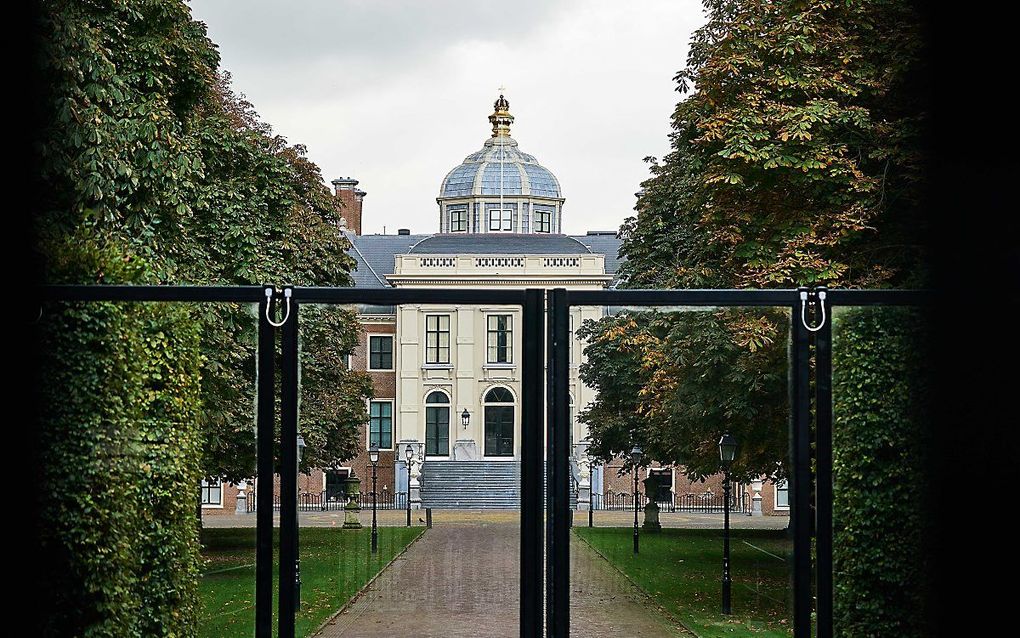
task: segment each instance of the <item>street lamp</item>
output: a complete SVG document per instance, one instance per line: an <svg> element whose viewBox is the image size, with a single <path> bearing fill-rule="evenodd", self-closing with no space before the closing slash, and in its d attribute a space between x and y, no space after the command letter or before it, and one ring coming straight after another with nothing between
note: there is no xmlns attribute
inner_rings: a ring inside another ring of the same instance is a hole
<svg viewBox="0 0 1020 638"><path fill-rule="evenodd" d="M301 582L299 551L299 541L298 539L299 527L298 519L300 514L300 500L297 501L295 511L295 527L293 535L294 540L295 570L295 609L299 611L301 598L300 596ZM297 461L295 485L297 485L297 476L300 472L300 464L304 450L306 446L303 436L299 433L296 440L297 456ZM299 499L300 489L297 489L298 495L295 497Z"/></svg>
<svg viewBox="0 0 1020 638"><path fill-rule="evenodd" d="M372 520L371 543L371 553L377 553L378 542L377 519L377 498L376 494L377 480L377 466L379 459L379 449L377 445L372 445L369 449L369 457L372 467Z"/></svg>
<svg viewBox="0 0 1020 638"><path fill-rule="evenodd" d="M631 457L633 465L634 481L634 521L633 544L633 551L635 554L639 553L639 533L638 510L638 470L642 455L642 450L639 446L635 445L631 452Z"/></svg>
<svg viewBox="0 0 1020 638"><path fill-rule="evenodd" d="M470 421L470 414L466 408L465 408L461 415L461 419L464 429L468 428Z"/></svg>
<svg viewBox="0 0 1020 638"><path fill-rule="evenodd" d="M411 526L411 501L410 497L411 479L411 472L413 453L412 445L408 444L405 449L405 453L407 469L407 474L406 523L407 528Z"/></svg>
<svg viewBox="0 0 1020 638"><path fill-rule="evenodd" d="M729 471L736 454L738 445L736 439L726 432L720 439L718 444L721 463L724 471L724 546L722 592L723 596L722 612L728 616L731 612L731 583L730 560L729 520L730 478Z"/></svg>

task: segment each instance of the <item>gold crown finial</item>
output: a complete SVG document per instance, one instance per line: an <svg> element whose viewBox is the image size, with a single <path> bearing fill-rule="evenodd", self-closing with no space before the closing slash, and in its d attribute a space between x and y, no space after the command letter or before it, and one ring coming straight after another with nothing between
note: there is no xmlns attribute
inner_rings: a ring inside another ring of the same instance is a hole
<svg viewBox="0 0 1020 638"><path fill-rule="evenodd" d="M503 94L504 88L500 87L501 92L498 98L494 103L494 112L488 118L492 126L492 137L510 137L510 126L513 122L514 118L509 111L510 104Z"/></svg>

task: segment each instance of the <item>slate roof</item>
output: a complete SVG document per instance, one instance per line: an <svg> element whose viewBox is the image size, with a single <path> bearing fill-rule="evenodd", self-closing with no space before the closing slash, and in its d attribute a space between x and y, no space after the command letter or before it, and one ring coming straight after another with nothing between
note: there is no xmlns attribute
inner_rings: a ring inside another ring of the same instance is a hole
<svg viewBox="0 0 1020 638"><path fill-rule="evenodd" d="M430 235L357 235L346 233L353 246L351 253L357 263L357 269L351 274L356 288L376 288L389 287L389 283L385 280L385 275L393 273L396 254L408 253L411 246Z"/></svg>
<svg viewBox="0 0 1020 638"><path fill-rule="evenodd" d="M396 254L557 254L572 255L592 253L605 255L606 274L616 274L620 261L617 256L621 240L612 235L584 235L574 236L551 234L524 234L492 233L413 235L355 235L347 233L353 247L351 253L357 263L357 269L352 275L356 287L365 288L390 287L384 276L393 273Z"/></svg>
<svg viewBox="0 0 1020 638"><path fill-rule="evenodd" d="M573 238L586 246L593 253L605 255L605 269L607 274L617 274L622 261L617 254L623 241L614 235L599 234L593 235L574 236Z"/></svg>
<svg viewBox="0 0 1020 638"><path fill-rule="evenodd" d="M468 234L454 233L444 233L429 236L417 243L408 253L413 254L582 254L591 252L585 245L566 235L549 234L473 233Z"/></svg>

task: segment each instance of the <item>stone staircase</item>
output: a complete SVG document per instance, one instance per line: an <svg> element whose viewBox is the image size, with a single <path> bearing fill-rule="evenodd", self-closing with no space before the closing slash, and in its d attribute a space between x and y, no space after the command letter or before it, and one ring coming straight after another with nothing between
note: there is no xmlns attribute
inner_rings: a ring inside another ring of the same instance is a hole
<svg viewBox="0 0 1020 638"><path fill-rule="evenodd" d="M520 509L520 482L521 478L520 461L428 461L423 465L421 494L423 507L431 507L437 509ZM577 510L577 496L576 487L571 481L570 498L570 508ZM543 476L543 497L546 489L546 482Z"/></svg>
<svg viewBox="0 0 1020 638"><path fill-rule="evenodd" d="M518 509L520 505L520 463L516 461L426 461L423 466L421 479L422 485L421 493L423 506L439 509Z"/></svg>

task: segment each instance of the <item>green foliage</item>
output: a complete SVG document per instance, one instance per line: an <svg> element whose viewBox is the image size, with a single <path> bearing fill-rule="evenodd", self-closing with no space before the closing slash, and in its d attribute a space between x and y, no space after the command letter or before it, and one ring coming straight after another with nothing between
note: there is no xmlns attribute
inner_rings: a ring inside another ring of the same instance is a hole
<svg viewBox="0 0 1020 638"><path fill-rule="evenodd" d="M342 425L362 423L367 420L366 399L374 394L371 379L363 372L347 369L345 357L355 347L360 333L354 312L345 308L326 306L303 306L301 312L301 348L302 392L300 423L307 447L302 457L302 469L332 467L356 456L365 444Z"/></svg>
<svg viewBox="0 0 1020 638"><path fill-rule="evenodd" d="M582 380L598 391L598 399L580 413L580 419L588 425L593 443L590 452L606 460L628 452L632 445L641 444L649 458L666 459L683 466L683 470L693 481L719 472L717 440L728 431L740 440L741 450L731 470L735 480L749 480L756 476L783 477L788 417L785 350L768 343L771 333L786 334L788 315L774 310L730 309L671 313L626 313L583 324L577 335L590 341L580 372Z"/></svg>
<svg viewBox="0 0 1020 638"><path fill-rule="evenodd" d="M58 279L54 266L66 235L81 227L125 245L146 261L148 283L346 285L353 263L346 238L337 231L338 203L300 145L291 146L258 119L250 103L230 91L229 74L217 72L218 56L201 23L193 22L184 2L118 1L104 3L50 2L44 11L45 45L41 69L52 87L47 97L49 124L41 139L44 176L51 188L39 229L51 281L119 283L108 273L66 268ZM253 424L256 318L253 308L211 304L193 315L201 323L204 355L202 381L205 476L233 481L253 476L255 467ZM367 377L354 373L329 377L328 366L314 364L329 348L319 347L308 358L302 379L308 389L323 388L333 395L315 405L331 404L339 410L332 414L321 411L307 423L312 438L328 447L312 451L313 458L345 459L353 450L358 424L367 420L362 401L369 395ZM334 347L351 347L356 326L350 313L339 313L344 320L332 320ZM315 323L320 313L310 313L307 322Z"/></svg>
<svg viewBox="0 0 1020 638"><path fill-rule="evenodd" d="M348 241L337 231L338 205L302 148L274 135L243 98L232 93L214 46L182 0L49 1L41 9L42 46L37 65L46 92L40 97L46 123L37 140L46 195L36 224L46 281L53 283L114 283L350 285ZM46 307L47 356L40 385L47 390L43 428L48 452L44 514L48 586L60 609L50 621L51 635L192 635L194 622L196 501L200 477L237 481L255 472L254 410L256 314L254 308L211 304L196 308L93 304ZM330 363L352 347L357 326L350 312L309 312L303 326L317 346L304 357L305 437L322 447L309 451L310 461L351 457L370 388L365 374L334 371ZM117 465L115 458L146 459Z"/></svg>
<svg viewBox="0 0 1020 638"><path fill-rule="evenodd" d="M922 127L924 122L920 24L912 3L902 0L863 0L804 2L789 0L705 0L709 21L694 34L686 67L675 76L679 92L687 94L672 115L671 152L660 161L649 157L651 176L642 185L633 215L621 226L624 286L639 288L772 288L816 284L844 287L917 286L925 281L922 246L926 219L918 204L923 185ZM677 327L657 329L670 334L668 350L638 377L604 361L589 367L589 384L608 388L620 375L639 385L638 399L612 406L599 398L589 412L604 421L595 428L595 450L616 450L626 437L647 441L657 461L711 466L716 452L707 442L721 428L745 432L752 467L772 467L786 459L786 430L778 424L787 402L778 380L786 374L787 319L775 313L736 312L712 314L693 324L685 313L672 315ZM663 402L661 416L671 419L701 411L705 428L688 430L690 445L674 445L653 433L659 422L638 416L653 414L657 401ZM714 372L687 362L710 358L722 371ZM739 405L727 392L770 402ZM777 440L767 444L751 433L759 429ZM615 424L606 413L633 410ZM652 396L656 391L672 393L662 400Z"/></svg>
<svg viewBox="0 0 1020 638"><path fill-rule="evenodd" d="M650 157L652 177L643 184L636 215L625 221L623 254L628 258L623 270L632 285L691 287L787 287L814 283L847 286L918 285L923 279L922 242L925 219L917 205L923 171L921 145L924 87L919 84L921 38L919 21L912 4L903 0L863 0L811 2L751 0L707 0L708 23L694 34L686 68L676 75L679 91L697 90L677 105L672 122L672 151L660 163Z"/></svg>
<svg viewBox="0 0 1020 638"><path fill-rule="evenodd" d="M77 303L44 312L40 327L43 336L40 433L42 578L47 585L48 611L44 619L44 636L189 636L195 633L197 606L194 584L198 568L194 517L200 441L199 340L197 325L182 307L160 304ZM79 237L61 253L72 264L94 266L128 282L141 272L138 259L127 257L125 247Z"/></svg>
<svg viewBox="0 0 1020 638"><path fill-rule="evenodd" d="M899 308L860 308L839 313L834 323L833 369L834 421L834 565L835 579L834 622L838 635L860 637L928 635L918 619L926 617L922 605L925 588L925 516L922 507L924 488L923 470L928 442L926 427L930 420L923 410L929 401L926 374L924 319L915 310Z"/></svg>

